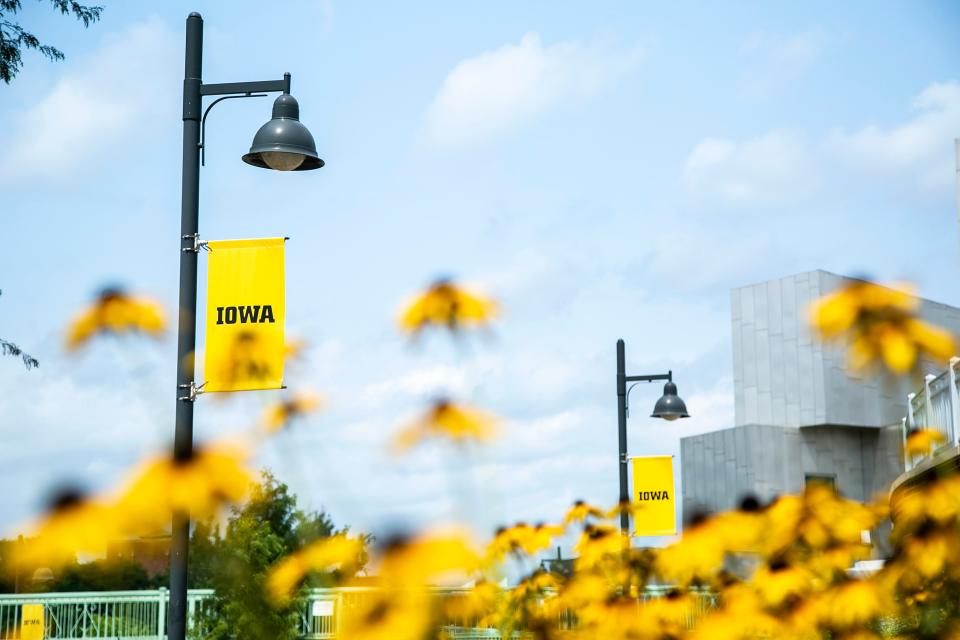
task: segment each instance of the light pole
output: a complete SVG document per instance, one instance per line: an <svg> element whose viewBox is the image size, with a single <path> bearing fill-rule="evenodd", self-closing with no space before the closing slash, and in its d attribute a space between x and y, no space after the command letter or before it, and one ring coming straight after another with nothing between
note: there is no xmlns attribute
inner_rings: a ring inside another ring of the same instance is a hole
<svg viewBox="0 0 960 640"><path fill-rule="evenodd" d="M625 345L623 339L618 339L617 344L617 375L616 379L618 406L619 474L619 502L622 508L630 503L630 495L628 489L627 439L628 394L640 382L667 381L664 386L664 393L655 405L651 416L671 421L689 417L684 401L677 395L677 388L672 379L672 371L662 374L627 376L625 370ZM621 508L620 523L622 533L629 536L629 514L627 509ZM629 389L626 385L632 382Z"/></svg>
<svg viewBox="0 0 960 640"><path fill-rule="evenodd" d="M202 83L202 56L203 20L199 13L192 12L186 20L185 72L183 90L183 147L177 376L174 461L190 460L193 448L193 405L196 395L194 360L196 322L197 260L200 247L198 232L199 200L199 175L201 152L206 144L204 125L206 117L212 107L223 99L264 96L264 92L282 92L273 105L272 118L256 132L250 151L241 158L250 165L284 171L317 169L325 164L318 156L312 135L299 121L299 106L290 93L290 74L286 73L282 80L208 84ZM170 559L170 592L168 634L169 640L184 640L186 631L188 545L189 541L189 513L175 513L173 518ZM202 111L202 101L204 96L221 96Z"/></svg>

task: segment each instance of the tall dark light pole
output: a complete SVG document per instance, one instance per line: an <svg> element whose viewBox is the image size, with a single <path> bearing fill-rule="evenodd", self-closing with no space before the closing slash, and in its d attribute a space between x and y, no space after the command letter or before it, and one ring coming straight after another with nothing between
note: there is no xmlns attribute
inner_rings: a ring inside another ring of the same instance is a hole
<svg viewBox="0 0 960 640"><path fill-rule="evenodd" d="M630 503L630 494L628 489L627 438L628 395L636 383L666 380L663 396L656 403L651 416L671 421L689 417L684 402L677 394L677 388L672 379L672 371L662 374L627 376L625 370L625 345L623 339L618 339L617 344L617 374L616 379L618 406L619 476L619 501L622 506ZM627 510L622 508L620 516L620 525L623 534L629 535L630 516ZM635 383L627 388L629 382Z"/></svg>
<svg viewBox="0 0 960 640"><path fill-rule="evenodd" d="M250 165L284 171L317 169L325 164L318 156L312 135L299 121L299 106L290 93L290 73L281 80L210 84L202 83L203 20L199 13L192 12L186 20L185 73L183 89L183 134L181 226L176 407L174 454L175 461L189 461L193 452L193 404L196 397L194 362L197 296L197 261L200 246L198 232L201 153L206 142L203 124L211 108L223 99L263 96L263 92L283 92L274 102L272 118L257 132L250 150L242 159ZM188 513L176 513L173 518L170 563L170 596L168 626L168 640L184 640L186 634L188 546L190 521ZM202 111L202 96L221 96Z"/></svg>

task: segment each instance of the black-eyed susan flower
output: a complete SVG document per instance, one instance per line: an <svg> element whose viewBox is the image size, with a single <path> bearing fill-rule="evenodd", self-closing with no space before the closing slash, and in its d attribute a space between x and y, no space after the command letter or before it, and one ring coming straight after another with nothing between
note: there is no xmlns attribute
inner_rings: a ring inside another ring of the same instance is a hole
<svg viewBox="0 0 960 640"><path fill-rule="evenodd" d="M341 637L353 640L424 640L431 628L436 626L432 615L430 598L424 593L391 590L375 591L373 596L361 600L354 606L343 611Z"/></svg>
<svg viewBox="0 0 960 640"><path fill-rule="evenodd" d="M887 608L884 595L875 582L864 580L850 580L824 593L817 598L819 604L821 624L832 629L844 629L864 625L874 620Z"/></svg>
<svg viewBox="0 0 960 640"><path fill-rule="evenodd" d="M723 606L707 612L697 623L690 636L698 640L746 640L756 638L774 638L793 637L778 618L766 612L759 598L753 589L746 585L736 584L724 590ZM810 636L797 634L796 638L805 638Z"/></svg>
<svg viewBox="0 0 960 640"><path fill-rule="evenodd" d="M174 511L188 513L194 519L207 519L215 516L224 505L241 501L255 483L255 477L246 464L248 453L243 447L226 443L217 443L194 451L189 458L180 460L165 456L149 460L138 469L116 503L118 515L128 528L146 527L146 530L168 524Z"/></svg>
<svg viewBox="0 0 960 640"><path fill-rule="evenodd" d="M123 334L132 333L140 333L156 337L162 334L166 326L165 316L159 304L146 298L133 296L118 288L107 288L102 291L92 305L77 315L68 327L66 345L68 350L74 350L86 344L91 338L99 333Z"/></svg>
<svg viewBox="0 0 960 640"><path fill-rule="evenodd" d="M904 447L905 454L909 456L929 455L938 445L942 444L946 441L946 437L938 430L926 428L912 429L908 434Z"/></svg>
<svg viewBox="0 0 960 640"><path fill-rule="evenodd" d="M364 553L364 543L362 538L339 534L328 538L321 539L286 557L272 567L265 583L265 587L269 600L277 606L285 606L289 601L292 594L307 575L312 572L328 572L337 570L345 574L351 573L362 565Z"/></svg>
<svg viewBox="0 0 960 640"><path fill-rule="evenodd" d="M439 625L441 608L437 606L428 588L429 583L451 577L472 575L480 566L480 558L464 534L437 532L411 538L401 537L390 540L375 563L378 570L378 580L380 587L371 598L365 599L343 612L342 637L365 640L420 640Z"/></svg>
<svg viewBox="0 0 960 640"><path fill-rule="evenodd" d="M413 538L396 538L390 541L380 559L379 572L385 586L389 588L408 588L412 586L425 584L429 581L445 575L468 575L478 570L480 566L480 557L474 547L463 533L429 533Z"/></svg>
<svg viewBox="0 0 960 640"><path fill-rule="evenodd" d="M403 331L415 335L430 326L444 328L453 332L466 328L485 326L497 315L497 305L494 301L460 286L448 279L440 279L405 305L399 319L399 325Z"/></svg>
<svg viewBox="0 0 960 640"><path fill-rule="evenodd" d="M696 580L707 582L722 569L726 550L719 528L715 527L714 518L684 530L680 541L661 550L657 555L655 565L658 573L676 585L687 585Z"/></svg>
<svg viewBox="0 0 960 640"><path fill-rule="evenodd" d="M308 345L308 341L299 338L295 338L287 341L284 346L284 354L286 360L300 360L304 358Z"/></svg>
<svg viewBox="0 0 960 640"><path fill-rule="evenodd" d="M577 500L570 508L565 515L564 520L565 525L578 522L582 522L590 518L599 519L603 519L606 515L603 510L582 500Z"/></svg>
<svg viewBox="0 0 960 640"><path fill-rule="evenodd" d="M778 562L770 565L762 564L752 576L752 582L762 601L765 606L775 608L780 607L786 601L804 596L813 589L816 576L803 566L793 566L784 562Z"/></svg>
<svg viewBox="0 0 960 640"><path fill-rule="evenodd" d="M35 526L29 529L22 544L14 546L15 560L21 566L38 566L57 567L74 561L78 553L104 553L107 543L122 533L115 509L105 501L89 498L74 489L66 489L57 493L46 513Z"/></svg>
<svg viewBox="0 0 960 640"><path fill-rule="evenodd" d="M904 374L912 369L922 354L944 362L956 353L957 347L955 339L949 332L925 322L917 317L919 302L910 292L885 287L870 282L855 281L812 304L810 316L812 328L825 340L844 339L848 342L850 364L855 369L862 369L880 361L894 374Z"/></svg>
<svg viewBox="0 0 960 640"><path fill-rule="evenodd" d="M287 399L271 405L265 410L260 422L260 426L264 432L270 434L275 433L285 428L293 421L309 413L317 410L321 406L322 401L319 395L307 392L300 392Z"/></svg>
<svg viewBox="0 0 960 640"><path fill-rule="evenodd" d="M563 526L540 523L534 526L521 522L509 527L501 527L487 546L486 559L487 563L497 563L510 553L532 555L552 546L554 539L564 534Z"/></svg>
<svg viewBox="0 0 960 640"><path fill-rule="evenodd" d="M207 361L206 365L214 371L205 372L207 380L214 378L217 382L217 388L213 389L226 391L247 389L262 382L281 378L281 373L278 369L280 363L269 340L259 333L248 331L241 331L234 336L224 354L213 361Z"/></svg>
<svg viewBox="0 0 960 640"><path fill-rule="evenodd" d="M484 622L492 621L490 617L495 611L497 607L497 602L501 596L502 590L496 583L486 580L478 580L473 587L463 592L453 594L443 599L444 617L460 626L466 626L477 620Z"/></svg>
<svg viewBox="0 0 960 640"><path fill-rule="evenodd" d="M629 549L629 539L619 528L608 524L587 524L574 547L574 551L578 556L575 561L575 567L576 571L587 570L598 565L609 557L615 555L622 555L625 549Z"/></svg>
<svg viewBox="0 0 960 640"><path fill-rule="evenodd" d="M394 439L393 445L396 450L402 451L407 450L425 440L435 438L461 444L473 442L482 442L490 440L496 434L496 419L491 415L484 412L464 405L456 404L446 399L441 399L434 402L424 415L401 430Z"/></svg>

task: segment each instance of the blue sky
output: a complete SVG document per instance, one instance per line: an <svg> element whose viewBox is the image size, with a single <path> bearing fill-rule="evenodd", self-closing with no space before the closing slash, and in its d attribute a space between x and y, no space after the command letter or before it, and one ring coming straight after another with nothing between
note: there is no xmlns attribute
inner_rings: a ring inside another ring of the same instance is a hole
<svg viewBox="0 0 960 640"><path fill-rule="evenodd" d="M607 504L616 497L615 340L624 337L631 374L672 370L694 418L679 424L655 423L636 410L630 424L630 453L675 454L680 436L733 425L729 289L811 268L915 282L924 296L954 304L960 301L952 139L960 134L959 9L954 3L547 3L398 3L286 2L281 10L256 2L105 2L103 20L87 30L33 2L24 3L23 22L67 53L57 65L28 52L21 76L0 91L0 213L6 242L0 256L0 332L41 359L40 369L26 373L13 358L0 362L0 459L8 496L0 502L0 528L9 531L34 512L54 482L73 479L93 489L111 485L131 463L172 439L175 342L100 341L76 358L62 353L63 326L102 285L116 282L176 306L184 18L197 9L205 22L204 79L211 82L280 78L285 70L327 167L298 175L256 170L238 160L269 113L270 97L218 104L208 122L207 165L201 173L201 235L207 239L287 235L288 333L310 340L308 360L289 369L288 384L323 392L330 408L268 445L260 457L311 506L328 508L336 520L362 529L466 519L483 532L500 523L555 518L576 497ZM453 344L437 335L412 347L396 331L393 319L403 299L439 275L453 275L498 297L506 310L492 337ZM499 444L467 454L437 447L397 460L384 445L401 424L440 391L495 411L506 421ZM274 393L199 401L195 432L199 441L247 428ZM657 388L635 390L635 406L656 400Z"/></svg>

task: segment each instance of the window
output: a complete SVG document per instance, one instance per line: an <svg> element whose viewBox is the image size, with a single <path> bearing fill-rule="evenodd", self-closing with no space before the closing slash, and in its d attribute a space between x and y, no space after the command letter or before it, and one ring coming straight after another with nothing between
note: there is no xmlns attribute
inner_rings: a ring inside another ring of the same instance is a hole
<svg viewBox="0 0 960 640"><path fill-rule="evenodd" d="M835 474L825 474L807 473L805 476L805 486L824 485L832 489L836 490L836 478Z"/></svg>

